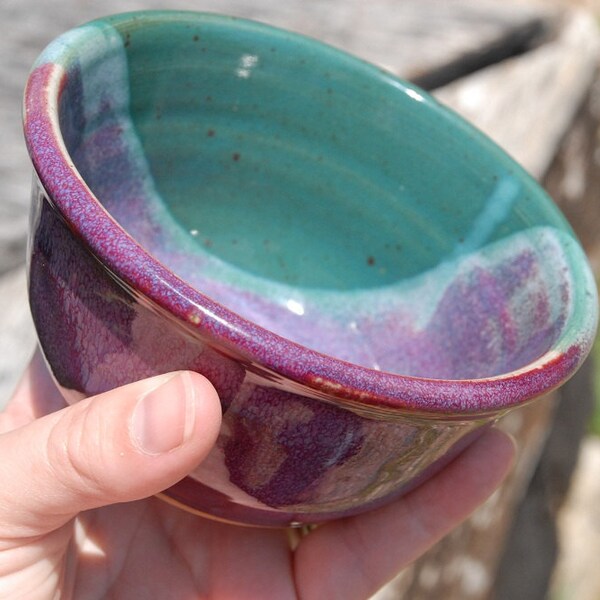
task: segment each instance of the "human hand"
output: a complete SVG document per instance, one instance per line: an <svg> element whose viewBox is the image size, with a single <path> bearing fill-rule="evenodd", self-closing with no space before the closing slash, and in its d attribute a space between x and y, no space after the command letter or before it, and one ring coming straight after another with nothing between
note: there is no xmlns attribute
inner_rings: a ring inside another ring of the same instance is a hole
<svg viewBox="0 0 600 600"><path fill-rule="evenodd" d="M207 456L217 437L221 418L220 405L215 391L207 380L193 372L162 376L136 383L66 407L50 380L41 358L36 354L6 411L0 417L0 598L177 598L289 599L294 598L367 598L469 515L500 483L513 461L514 445L505 434L491 429L435 477L394 503L369 513L325 524L301 539L292 551L287 530L239 527L206 520L176 508L151 496L182 478ZM46 416L39 415L62 408Z"/></svg>

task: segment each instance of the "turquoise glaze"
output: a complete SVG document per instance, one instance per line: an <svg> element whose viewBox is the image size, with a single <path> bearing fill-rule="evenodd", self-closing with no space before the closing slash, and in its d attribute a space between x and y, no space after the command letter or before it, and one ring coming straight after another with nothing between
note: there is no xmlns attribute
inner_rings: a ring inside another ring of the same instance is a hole
<svg viewBox="0 0 600 600"><path fill-rule="evenodd" d="M226 420L216 456L188 479L203 487L171 497L222 518L268 524L322 520L375 505L405 490L467 442L480 427L501 412L548 391L571 375L589 351L597 321L597 291L582 249L557 207L528 175L489 140L422 91L373 66L310 39L251 22L219 16L166 11L119 15L94 22L62 35L37 60L26 93L25 135L43 191L34 214L31 284L34 317L45 353L59 383L69 398L92 394L143 376L176 368L192 368L207 375L219 390ZM207 505L208 490L222 494ZM237 514L226 502L249 511Z"/></svg>

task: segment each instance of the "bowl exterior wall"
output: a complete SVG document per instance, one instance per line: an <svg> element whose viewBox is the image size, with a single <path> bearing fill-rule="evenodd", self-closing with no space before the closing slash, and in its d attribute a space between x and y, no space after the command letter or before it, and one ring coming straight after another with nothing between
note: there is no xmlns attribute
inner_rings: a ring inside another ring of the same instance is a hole
<svg viewBox="0 0 600 600"><path fill-rule="evenodd" d="M39 184L35 183L33 193L29 266L30 304L40 344L55 379L68 403L150 376L176 370L193 370L209 378L219 394L224 414L221 435L209 458L184 480L165 492L166 497L195 511L224 520L256 525L277 526L319 522L355 513L383 504L423 481L475 438L490 420L427 418L387 410L361 409L269 372L228 348L220 347L194 327L178 320L112 275L69 228Z"/></svg>

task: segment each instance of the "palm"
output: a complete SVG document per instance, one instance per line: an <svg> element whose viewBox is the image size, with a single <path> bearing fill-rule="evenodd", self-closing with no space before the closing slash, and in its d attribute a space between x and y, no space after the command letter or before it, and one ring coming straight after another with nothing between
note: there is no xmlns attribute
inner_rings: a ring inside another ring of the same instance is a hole
<svg viewBox="0 0 600 600"><path fill-rule="evenodd" d="M178 598L214 597L219 598L290 598L294 596L294 585L288 540L286 531L239 527L206 520L173 507L158 499L151 499L103 508L80 515L77 529L81 531L77 545L71 546L77 566L71 576L74 598L130 598L135 589L135 597Z"/></svg>

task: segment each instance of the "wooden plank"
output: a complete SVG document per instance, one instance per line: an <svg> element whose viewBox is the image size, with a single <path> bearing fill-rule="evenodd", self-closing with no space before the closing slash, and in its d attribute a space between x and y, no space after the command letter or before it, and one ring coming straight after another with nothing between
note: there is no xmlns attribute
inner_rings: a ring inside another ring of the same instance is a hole
<svg viewBox="0 0 600 600"><path fill-rule="evenodd" d="M564 26L560 29L556 38L524 55L505 61L445 87L435 92L438 99L455 109L489 135L538 179L547 172L559 145L589 89L595 76L600 48L597 23L588 12L576 11L565 16Z"/></svg>

